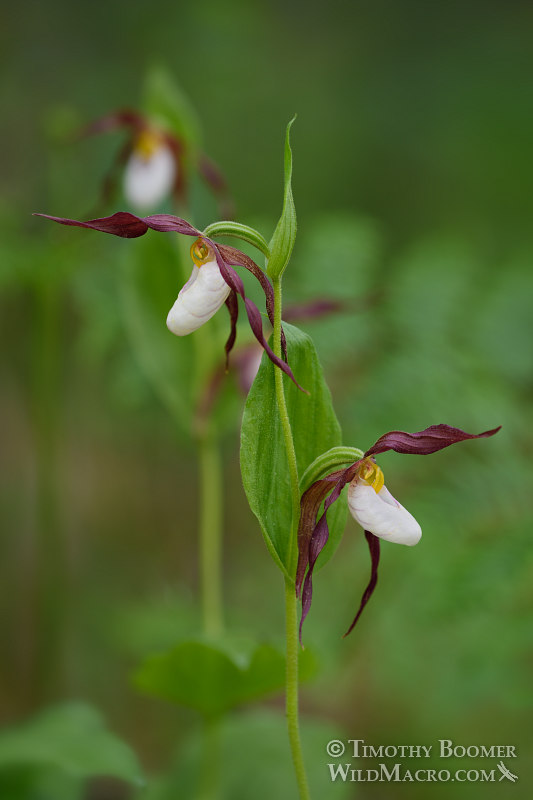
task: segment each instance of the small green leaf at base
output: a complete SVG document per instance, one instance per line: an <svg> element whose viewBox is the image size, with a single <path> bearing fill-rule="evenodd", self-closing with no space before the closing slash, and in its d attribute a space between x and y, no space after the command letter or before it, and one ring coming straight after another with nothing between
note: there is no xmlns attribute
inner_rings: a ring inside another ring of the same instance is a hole
<svg viewBox="0 0 533 800"><path fill-rule="evenodd" d="M122 741L106 729L100 714L93 708L82 703L71 703L47 710L31 720L15 728L4 730L0 735L0 777L4 771L20 768L42 768L58 771L70 776L82 779L98 776L110 776L142 785L143 780L138 762L132 750Z"/></svg>
<svg viewBox="0 0 533 800"><path fill-rule="evenodd" d="M213 643L201 640L183 641L166 653L155 655L146 659L134 677L134 683L141 691L198 711L208 717L215 717L233 708L282 690L285 682L285 655L269 643L250 646L229 646L223 643ZM314 658L304 653L301 657L301 671L304 679L315 671Z"/></svg>

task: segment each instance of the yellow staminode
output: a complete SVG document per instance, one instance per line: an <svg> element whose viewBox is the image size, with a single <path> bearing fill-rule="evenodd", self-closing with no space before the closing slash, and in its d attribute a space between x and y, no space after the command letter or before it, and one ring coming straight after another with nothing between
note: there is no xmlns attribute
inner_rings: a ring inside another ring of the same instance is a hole
<svg viewBox="0 0 533 800"><path fill-rule="evenodd" d="M199 267L205 263L211 258L210 249L206 243L200 238L198 238L191 247L190 251L193 262Z"/></svg>
<svg viewBox="0 0 533 800"><path fill-rule="evenodd" d="M384 485L384 475L380 467L376 463L369 459L365 459L359 469L359 477L369 485L373 487L376 493L380 491Z"/></svg>
<svg viewBox="0 0 533 800"><path fill-rule="evenodd" d="M161 146L161 136L155 130L145 129L140 132L135 141L134 148L135 152L144 159L150 159Z"/></svg>

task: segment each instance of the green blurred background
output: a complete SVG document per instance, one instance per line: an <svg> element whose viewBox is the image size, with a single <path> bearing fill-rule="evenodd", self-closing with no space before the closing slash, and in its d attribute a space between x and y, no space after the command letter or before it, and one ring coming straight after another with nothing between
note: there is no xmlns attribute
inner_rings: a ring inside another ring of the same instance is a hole
<svg viewBox="0 0 533 800"><path fill-rule="evenodd" d="M233 192L239 220L258 226L268 239L281 207L283 129L293 112L294 191L300 232L286 282L287 304L319 296L362 299L356 312L305 325L321 354L347 444L365 448L387 429L417 430L441 421L475 432L503 424L500 435L419 460L388 453L380 459L390 489L420 520L425 535L415 550L384 545L379 588L351 638L340 640L356 609L369 569L364 538L351 522L338 554L318 576L306 641L320 662L319 676L302 690L302 714L309 722L308 757L325 781L327 731L376 744L435 744L440 737L466 744L515 744L520 756L510 767L521 778L508 795L529 797L531 738L531 529L532 369L531 300L533 296L531 47L533 8L528 2L305 2L208 1L77 5L51 0L44 4L3 4L0 37L3 66L0 93L2 111L0 284L1 292L1 623L0 707L5 730L54 704L78 699L100 708L110 728L130 744L148 774L167 773L176 759L194 759L195 714L140 695L129 680L140 659L197 630L196 466L194 451L162 404L133 345L120 294L124 258L147 246L50 226L30 216L32 211L82 218L97 206L101 181L122 138L119 133L75 144L65 142L64 132L117 108L138 105L146 72L157 64L167 70L194 106L203 132L203 148L219 163ZM282 583L244 498L238 465L238 425L224 425L225 516L224 584L229 630L281 643L283 622ZM286 768L281 696L228 722L228 798L294 797ZM129 785L95 779L83 788L54 772L31 780L15 775L8 759L2 798L118 798L134 796ZM317 796L377 798L428 797L424 784L360 784L342 794L326 784ZM432 784L430 797L503 797L503 784ZM153 797L188 797L186 767L177 767L173 793ZM200 191L196 203L199 225L213 220L214 209ZM188 346L168 334L165 345L178 361Z"/></svg>

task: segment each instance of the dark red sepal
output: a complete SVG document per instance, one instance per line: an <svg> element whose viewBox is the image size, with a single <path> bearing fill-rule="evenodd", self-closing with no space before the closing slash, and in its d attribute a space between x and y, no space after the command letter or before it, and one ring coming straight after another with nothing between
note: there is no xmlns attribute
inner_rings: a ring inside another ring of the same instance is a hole
<svg viewBox="0 0 533 800"><path fill-rule="evenodd" d="M304 494L301 501L301 512L298 538L299 556L296 579L296 592L298 597L301 593L302 605L302 612L299 629L300 644L302 640L302 627L311 606L312 596L312 578L317 559L329 539L329 529L327 521L327 512L331 505L338 500L344 486L353 479L360 463L359 460L345 469L334 472L325 478L315 482ZM318 522L314 524L322 501L326 496L329 490L329 496L324 501L324 510Z"/></svg>
<svg viewBox="0 0 533 800"><path fill-rule="evenodd" d="M274 293L273 288L268 278L262 269L248 256L237 249L230 246L217 244L217 247L221 254L226 264L244 267L253 274L260 284L265 296L265 302L267 314L271 325L274 326ZM281 337L282 351L285 362L287 360L287 351L285 335L282 328Z"/></svg>
<svg viewBox="0 0 533 800"><path fill-rule="evenodd" d="M244 302L248 319L252 332L267 354L270 360L284 372L285 372L298 388L306 393L308 392L300 386L296 380L289 366L273 352L263 335L263 331L261 314L253 302L246 296L242 280L235 270L225 262L216 244L205 237L203 238L210 243L214 250L217 261L222 277L233 291L240 295Z"/></svg>
<svg viewBox="0 0 533 800"><path fill-rule="evenodd" d="M227 372L229 368L229 356L235 343L237 331L236 327L238 318L238 302L236 293L232 290L225 302L229 312L230 318L230 333L225 345L225 352L226 356L225 361L225 371Z"/></svg>
<svg viewBox="0 0 533 800"><path fill-rule="evenodd" d="M377 584L378 576L378 568L380 557L380 539L370 532L365 530L365 535L369 548L371 559L371 575L370 580L362 596L359 608L355 617L349 628L345 633L343 638L349 635L358 621L364 608L372 595Z"/></svg>
<svg viewBox="0 0 533 800"><path fill-rule="evenodd" d="M443 424L431 426L421 431L412 433L401 431L390 431L379 438L375 444L366 451L365 457L393 450L398 453L427 455L438 451L451 445L465 440L490 437L494 435L500 430L501 426L478 434L470 434L460 429Z"/></svg>

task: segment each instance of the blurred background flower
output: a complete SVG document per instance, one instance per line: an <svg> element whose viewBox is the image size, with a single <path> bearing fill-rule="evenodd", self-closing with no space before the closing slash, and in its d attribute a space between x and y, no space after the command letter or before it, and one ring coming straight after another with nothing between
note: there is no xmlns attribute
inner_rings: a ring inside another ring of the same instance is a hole
<svg viewBox="0 0 533 800"><path fill-rule="evenodd" d="M109 728L132 746L147 774L162 774L149 800L188 796L198 752L194 712L140 696L127 679L141 659L198 630L195 523L183 499L196 495L189 435L169 422L168 407L190 420L191 398L179 392L192 358L187 344L166 333L165 316L180 281L167 237L131 243L44 226L29 214L37 209L82 218L99 202L101 182L122 140L119 132L67 145L71 133L113 109L142 106L210 154L228 178L239 219L269 235L278 217L282 183L279 155L285 123L293 114L294 192L300 231L285 279L288 305L326 296L343 301L379 297L358 311L301 322L317 342L347 442L364 447L392 427L414 431L440 419L470 431L503 424L488 450L469 442L434 459L414 459L394 488L426 532L414 560L406 548L387 547L371 614L346 641L331 619L351 618L353 601L343 586L364 585L368 570L366 544L351 521L338 553L317 583L305 645L319 655L319 676L303 691L302 706L317 797L378 797L378 789L324 784L326 744L334 730L377 744L424 742L446 737L465 743L510 743L518 746L516 797L527 797L531 722L532 585L531 408L533 349L531 302L533 295L531 54L532 6L525 2L393 2L228 2L159 3L157 14L122 0L85 14L63 0L3 8L1 36L4 67L0 86L3 115L0 263L1 311L1 555L3 659L0 668L0 720L18 739L0 750L0 785L5 798L134 797L139 768L124 754L110 762L93 752L92 771L52 752L29 768L36 741L68 741L71 729L88 732L86 742L104 736L104 723L83 705L59 706L51 718L34 716L50 705L80 699L101 709ZM278 577L240 487L236 417L242 401L228 382L226 401L215 404L224 435L226 512L225 587L228 629L278 642L283 627ZM229 719L224 733L224 798L247 800L253 775L259 798L293 798L279 697ZM188 201L198 228L218 218L217 203L201 179L192 179ZM439 785L442 797L498 797L497 784ZM390 784L386 798L428 797L425 786ZM132 345L139 331L125 329L133 307L143 322L143 350ZM87 773L112 775L127 784L96 780L87 788ZM15 723L36 717L23 737Z"/></svg>

